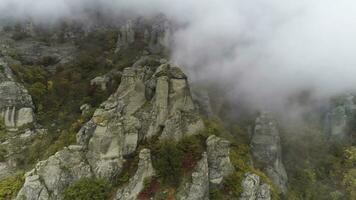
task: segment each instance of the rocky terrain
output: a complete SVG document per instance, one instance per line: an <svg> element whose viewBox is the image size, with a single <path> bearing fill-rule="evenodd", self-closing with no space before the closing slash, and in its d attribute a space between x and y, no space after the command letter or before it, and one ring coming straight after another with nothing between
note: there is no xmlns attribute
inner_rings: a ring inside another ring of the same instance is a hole
<svg viewBox="0 0 356 200"><path fill-rule="evenodd" d="M331 136L345 140L353 137L353 125L355 117L355 105L352 95L344 98L336 104L330 104L328 110L321 114L316 133L310 134L304 143L313 143L300 150L301 145L291 137L296 130L291 131L278 122L278 115L261 111L248 113L244 107L235 119L232 114L241 110L231 110L223 95L215 95L212 88L196 84L192 86L182 66L178 66L168 58L174 24L161 15L156 17L130 19L111 27L104 26L89 27L72 24L43 31L39 26L29 22L16 26L2 27L0 43L0 199L32 200L107 199L122 200L149 199L206 200L230 199L234 200L323 199L317 192L320 185L329 180L323 176L330 173L335 179L335 184L343 183L346 189L332 190L326 186L322 188L325 196L335 199L347 199L352 188L354 160L352 148L346 148L344 157L349 160L338 160L331 164L324 156L320 162L313 148L315 138L325 141L320 149L327 155L334 155L331 147L339 148ZM341 170L335 170L334 163L348 166ZM300 161L300 155L305 153L307 160ZM316 129L313 123L313 128L307 129L306 133ZM320 165L324 171L316 171Z"/></svg>

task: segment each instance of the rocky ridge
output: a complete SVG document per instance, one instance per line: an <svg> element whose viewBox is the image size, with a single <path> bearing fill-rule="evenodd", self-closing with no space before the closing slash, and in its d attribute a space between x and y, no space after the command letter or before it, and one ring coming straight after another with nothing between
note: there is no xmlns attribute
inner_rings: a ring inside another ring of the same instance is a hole
<svg viewBox="0 0 356 200"><path fill-rule="evenodd" d="M124 156L132 154L143 139L158 135L162 138L169 138L178 140L187 134L196 134L204 129L204 124L195 110L190 94L186 76L176 67L167 62L158 67L154 66L141 66L126 68L123 73L120 86L114 94L96 110L91 120L84 125L77 135L77 145L70 146L52 156L48 159L37 164L35 168L26 174L26 180L16 199L37 199L46 198L50 195L49 199L60 199L64 188L77 179L84 177L100 177L112 181L122 170L122 166L125 161Z"/></svg>

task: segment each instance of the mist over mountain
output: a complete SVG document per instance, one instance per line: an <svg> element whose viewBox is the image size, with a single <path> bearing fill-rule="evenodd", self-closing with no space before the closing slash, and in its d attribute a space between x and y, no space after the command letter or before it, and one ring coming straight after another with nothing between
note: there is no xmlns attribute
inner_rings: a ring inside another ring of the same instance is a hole
<svg viewBox="0 0 356 200"><path fill-rule="evenodd" d="M176 199L181 200L330 200L352 200L356 198L356 149L355 145L356 131L356 56L356 2L349 0L223 0L0 0L0 199L33 200L105 200L109 199L120 200Z"/></svg>
<svg viewBox="0 0 356 200"><path fill-rule="evenodd" d="M208 80L231 86L230 96L235 97L242 96L259 108L274 109L285 103L289 97L303 91L310 91L315 100L341 94L352 91L356 82L354 77L356 61L353 54L356 49L356 40L354 36L356 32L356 26L353 22L356 17L355 11L356 5L352 1L344 0L336 2L331 0L323 1L319 0L305 1L282 1L278 0L258 1L229 0L224 2L211 0L207 1L163 1L159 0L141 1L75 0L77 1L57 0L52 1L2 0L0 4L1 16L7 16L13 19L26 20L32 20L43 23L52 23L64 19L78 21L89 24L93 14L98 13L108 16L115 21L115 17L127 14L141 16L147 16L159 13L165 14L168 18L181 24L174 34L174 43L171 57L177 62L185 66L193 81Z"/></svg>

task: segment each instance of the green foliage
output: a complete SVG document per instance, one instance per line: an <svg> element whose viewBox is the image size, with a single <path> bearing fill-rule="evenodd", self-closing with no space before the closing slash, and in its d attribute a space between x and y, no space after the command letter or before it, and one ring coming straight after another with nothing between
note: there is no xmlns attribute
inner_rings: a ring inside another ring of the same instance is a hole
<svg viewBox="0 0 356 200"><path fill-rule="evenodd" d="M0 180L0 199L2 200L6 200L13 199L21 188L23 184L24 180L24 178L23 173L17 173L16 175Z"/></svg>
<svg viewBox="0 0 356 200"><path fill-rule="evenodd" d="M193 136L189 136L182 138L178 143L173 140L165 140L159 143L153 145L152 156L153 154L153 165L157 172L158 176L162 181L163 185L175 188L179 185L182 179L183 175L187 175L191 173L198 160L200 159L204 149L202 136L197 135Z"/></svg>
<svg viewBox="0 0 356 200"><path fill-rule="evenodd" d="M215 188L211 188L209 192L209 196L210 200L219 200L226 199L226 198L222 192L219 188L217 188L213 187Z"/></svg>
<svg viewBox="0 0 356 200"><path fill-rule="evenodd" d="M347 194L347 196L351 199L356 199L356 147L353 146L353 147L346 148L344 152L345 156L345 172L343 176L343 184L345 187Z"/></svg>
<svg viewBox="0 0 356 200"><path fill-rule="evenodd" d="M334 199L347 199L345 195L345 188L342 183L345 169L347 169L344 159L344 148L345 144L339 141L329 139L327 135L320 131L322 129L316 124L310 124L309 126L299 127L295 132L288 130L291 132L282 132L284 137L283 156L284 154L284 164L288 171L289 183L287 198L292 199L314 200L315 199L325 200Z"/></svg>
<svg viewBox="0 0 356 200"><path fill-rule="evenodd" d="M177 147L177 143L173 141L162 141L159 145L157 149L153 152L153 165L157 172L157 174L162 180L164 185L169 185L173 187L177 187L179 184L182 177L183 170L182 169L182 165L183 153Z"/></svg>
<svg viewBox="0 0 356 200"><path fill-rule="evenodd" d="M66 200L107 200L110 194L111 188L110 184L106 181L101 179L85 178L83 178L72 183L69 187L64 190L63 195L63 199Z"/></svg>

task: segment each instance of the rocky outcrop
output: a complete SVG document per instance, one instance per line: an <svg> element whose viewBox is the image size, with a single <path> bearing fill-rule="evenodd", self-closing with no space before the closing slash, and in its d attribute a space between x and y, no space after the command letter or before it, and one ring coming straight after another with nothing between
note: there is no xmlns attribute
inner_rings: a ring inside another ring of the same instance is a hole
<svg viewBox="0 0 356 200"><path fill-rule="evenodd" d="M82 146L73 145L58 152L47 160L37 163L36 167L25 175L26 178L23 186L19 192L16 199L21 200L26 199L26 200L49 199L61 199L61 195L64 189L72 182L81 178L88 177L92 177L91 167L87 164Z"/></svg>
<svg viewBox="0 0 356 200"><path fill-rule="evenodd" d="M11 70L8 66L4 59L0 58L0 116L4 122L7 128L15 128L20 127L26 124L34 122L34 113L33 111L34 107L31 96L28 93L24 86L16 82Z"/></svg>
<svg viewBox="0 0 356 200"><path fill-rule="evenodd" d="M159 66L150 66L141 61L140 65L135 65L123 71L120 84L116 92L96 110L91 120L86 123L77 134L77 146L72 146L41 162L27 176L26 181L29 182L34 177L39 176L40 184L46 188L52 199L60 199L60 192L72 181L82 177L93 176L113 180L121 171L125 161L124 157L135 152L138 145L143 139L156 135L164 138L179 139L186 135L196 134L204 129L204 124L193 104L190 93L187 78L180 69L168 62ZM33 195L40 195L38 187L31 190L32 184L25 184L20 192L19 197L23 196L30 200ZM65 164L60 160L64 156L69 162ZM79 173L76 169L80 169L84 173Z"/></svg>
<svg viewBox="0 0 356 200"><path fill-rule="evenodd" d="M203 152L202 158L196 165L191 177L192 181L184 185L184 188L182 192L178 197L177 199L182 200L208 200L209 198L209 171L207 154Z"/></svg>
<svg viewBox="0 0 356 200"><path fill-rule="evenodd" d="M214 135L210 135L206 142L208 158L209 172L209 179L210 183L216 184L220 184L222 182L223 178L233 173L234 169L229 157L230 153L230 142L224 139L218 137Z"/></svg>
<svg viewBox="0 0 356 200"><path fill-rule="evenodd" d="M282 162L282 154L279 133L276 122L268 113L264 113L256 119L255 129L251 141L251 145L252 153L255 159L257 167L263 169L268 177L269 177L279 190L279 191L286 194L287 188L287 184L288 178L284 166Z"/></svg>
<svg viewBox="0 0 356 200"><path fill-rule="evenodd" d="M119 52L131 46L135 45L142 45L147 46L149 51L153 53L159 53L165 51L168 46L169 46L170 40L172 33L172 26L170 22L163 16L157 16L152 18L141 18L129 20L119 28L118 40L117 43L116 52Z"/></svg>
<svg viewBox="0 0 356 200"><path fill-rule="evenodd" d="M245 174L245 177L242 182L242 193L240 199L241 200L270 200L271 198L271 194L270 187L266 184L261 182L259 176L255 174L250 173L246 173L248 174Z"/></svg>
<svg viewBox="0 0 356 200"><path fill-rule="evenodd" d="M135 200L144 187L144 182L147 178L151 178L154 174L154 170L152 165L150 151L149 149L142 149L139 155L139 159L138 168L134 176L130 179L128 184L122 188L118 190L116 195L115 200Z"/></svg>
<svg viewBox="0 0 356 200"><path fill-rule="evenodd" d="M327 113L325 121L325 129L326 133L330 135L338 138L343 139L347 138L348 134L347 130L350 125L352 119L356 113L356 106L354 102L354 96L350 95L346 95L348 96L343 97L340 104L337 106L333 108Z"/></svg>

